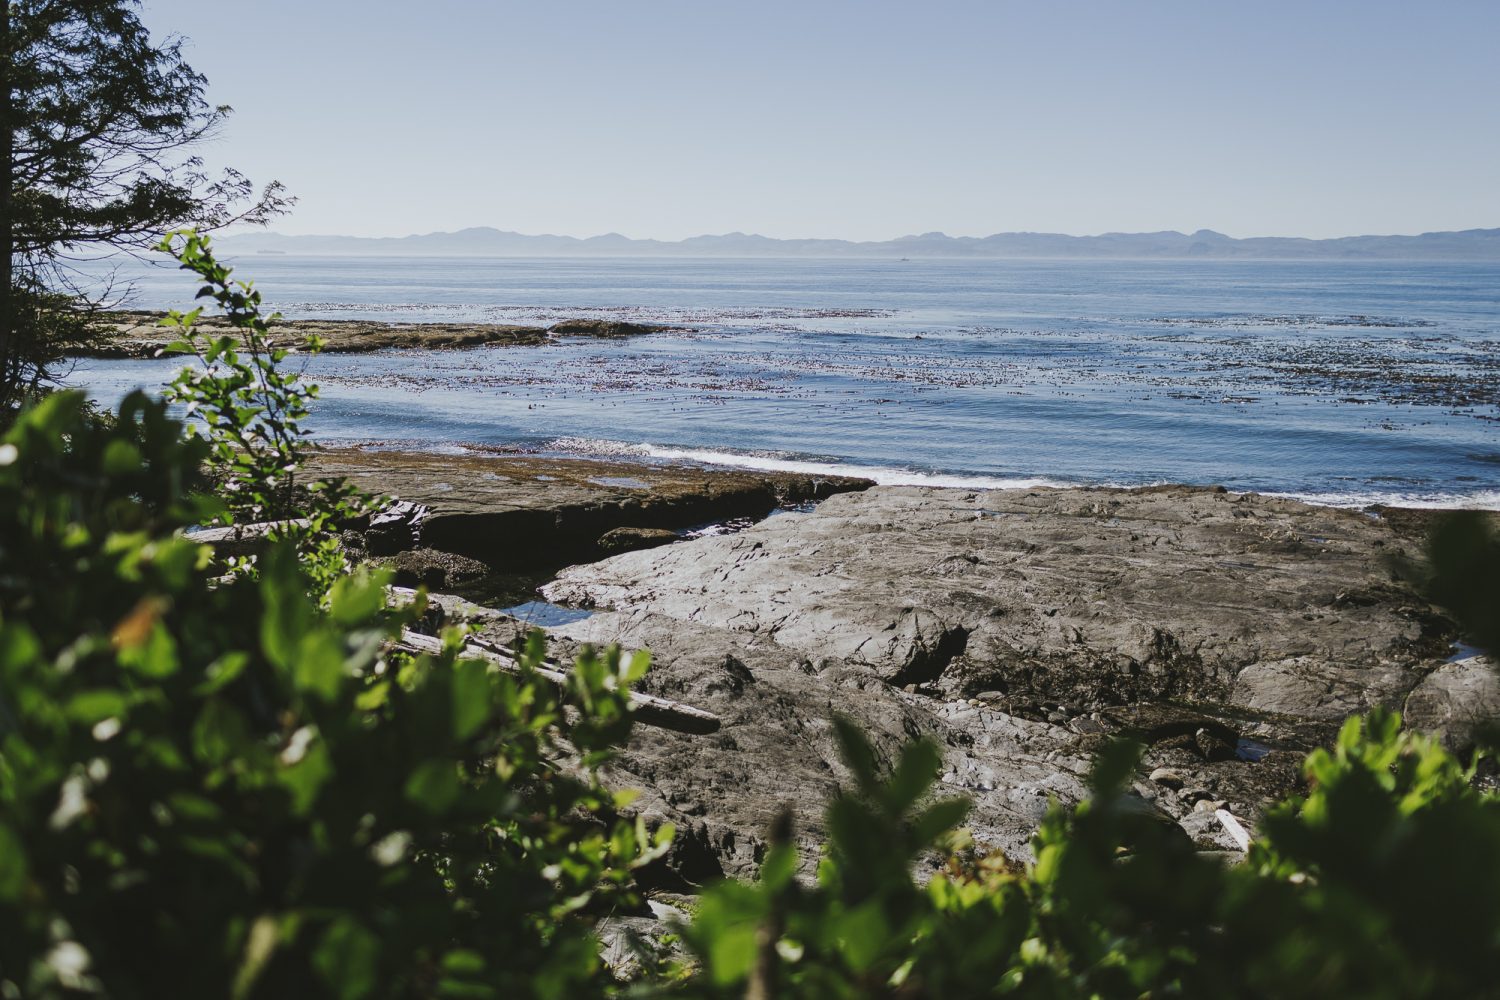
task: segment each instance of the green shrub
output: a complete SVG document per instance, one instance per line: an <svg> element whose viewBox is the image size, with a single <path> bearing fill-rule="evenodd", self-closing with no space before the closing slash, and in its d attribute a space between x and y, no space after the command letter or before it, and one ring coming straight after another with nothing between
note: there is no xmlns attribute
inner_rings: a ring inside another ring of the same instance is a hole
<svg viewBox="0 0 1500 1000"><path fill-rule="evenodd" d="M1155 818L1124 791L1138 758L1135 748L1117 744L1099 757L1090 800L1070 811L1055 806L1034 839L1035 863L1021 870L1000 857L974 858L953 852L961 803L927 801L939 757L929 745L910 746L889 780L875 779L868 744L853 725L840 725L840 739L857 785L829 809L830 842L814 886L793 880L795 857L784 841L769 853L757 884L729 883L710 889L683 935L699 969L680 968L671 993L709 997L1033 996L1410 997L1491 996L1500 986L1500 800L1475 790L1472 774L1434 741L1400 730L1398 716L1379 712L1347 723L1333 752L1316 751L1306 763L1311 792L1272 811L1246 864L1231 867L1196 852L1169 822ZM921 858L948 855L948 868L923 885L913 874Z"/></svg>
<svg viewBox="0 0 1500 1000"><path fill-rule="evenodd" d="M81 395L59 393L23 415L0 445L0 974L4 995L213 996L575 996L601 992L609 984L588 931L599 915L633 903L629 872L661 849L640 824L621 821L593 771L630 727L624 688L634 674L613 656L583 660L563 693L531 676L512 677L455 656L405 658L386 651L406 617L385 608L383 576L360 572L338 582L321 610L288 542L271 549L257 579L214 580L205 548L173 532L201 518L206 505L191 493L205 446L167 416L164 404L133 394L109 429L85 420Z"/></svg>
<svg viewBox="0 0 1500 1000"><path fill-rule="evenodd" d="M272 537L295 541L314 584L325 590L351 569L338 542L337 531L345 522L372 513L377 501L342 481L304 478L304 467L313 448L304 424L319 388L282 364L293 352L272 342L271 325L281 317L261 315L261 295L251 284L232 280L232 269L215 259L209 238L188 230L163 240L158 249L173 255L203 282L197 297L215 303L234 332L213 337L196 325L203 309L170 313L161 324L178 334L166 352L193 356L198 363L182 369L167 388L167 400L180 405L189 419L189 432L208 443L207 455L223 505L217 519L220 524L280 522ZM304 356L319 353L324 342L309 336L297 347ZM253 558L233 563L233 570L253 570Z"/></svg>
<svg viewBox="0 0 1500 1000"><path fill-rule="evenodd" d="M1473 511L1453 511L1439 518L1427 539L1425 572L1408 564L1404 568L1408 576L1415 579L1434 603L1448 610L1458 624L1465 639L1478 648L1500 656L1500 524L1492 513Z"/></svg>

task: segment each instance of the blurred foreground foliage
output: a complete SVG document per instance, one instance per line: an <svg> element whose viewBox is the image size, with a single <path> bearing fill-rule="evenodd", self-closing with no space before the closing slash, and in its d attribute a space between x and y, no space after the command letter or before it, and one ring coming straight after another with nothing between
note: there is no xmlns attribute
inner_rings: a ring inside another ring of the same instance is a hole
<svg viewBox="0 0 1500 1000"><path fill-rule="evenodd" d="M1453 615L1467 639L1476 647L1494 653L1500 650L1500 530L1494 515L1473 511L1456 511L1439 519L1429 537L1426 571L1413 574L1431 599Z"/></svg>
<svg viewBox="0 0 1500 1000"><path fill-rule="evenodd" d="M852 787L828 807L829 842L814 881L802 882L785 822L777 825L758 880L711 886L630 984L616 982L593 935L604 916L644 912L634 873L669 849L671 833L619 815L630 798L607 791L597 772L630 732L627 689L645 665L586 653L562 688L461 657L453 634L441 656L404 656L391 643L422 608L389 609L383 575L328 561L327 538L293 534L230 573L184 530L274 506L301 459L295 443L256 442L269 413L290 434L310 397L260 363L258 299L191 240L186 261L233 316L249 360L232 343L183 340L220 373L177 383L210 411L207 433L189 434L160 401L134 393L108 421L91 416L79 394L55 394L23 413L0 443L0 997L819 997L1500 996L1500 800L1477 787L1473 768L1384 712L1348 721L1334 746L1307 759L1308 794L1273 808L1242 865L1201 854L1128 792L1139 749L1117 744L1100 755L1085 804L1053 808L1035 837L1033 864L978 854L961 830L967 802L933 797L938 748L914 742L886 775L855 725L836 723ZM1495 551L1438 535L1431 592L1461 616L1475 638L1494 635L1493 605L1448 582L1452 573L1493 573ZM228 504L208 486L204 466L239 479ZM535 638L521 659L536 666L544 652ZM247 440L226 450L213 428Z"/></svg>
<svg viewBox="0 0 1500 1000"><path fill-rule="evenodd" d="M938 752L924 743L909 747L890 778L877 779L863 735L846 723L839 734L857 786L829 809L830 844L813 886L794 880L795 856L784 842L771 850L756 884L727 883L709 890L683 935L699 965L679 967L676 994L695 997L1308 997L1482 997L1500 992L1500 800L1475 789L1472 773L1432 739L1402 731L1394 713L1349 719L1332 750L1317 750L1306 763L1310 792L1274 808L1242 865L1197 852L1170 824L1141 809L1127 792L1138 749L1117 743L1096 762L1090 799L1072 810L1054 807L1034 839L1035 863L1022 867L961 849L962 800L930 801ZM925 884L912 874L933 856L949 859Z"/></svg>
<svg viewBox="0 0 1500 1000"><path fill-rule="evenodd" d="M617 817L615 798L599 784L594 768L629 731L624 688L631 671L612 656L580 662L565 693L532 676L505 676L450 651L439 657L391 655L387 644L418 610L388 610L384 575L361 571L340 579L319 602L289 540L276 544L260 561L258 576L217 576L206 547L173 532L203 519L213 505L192 492L205 445L168 417L163 403L133 394L107 430L86 420L81 395L57 394L24 414L0 446L0 974L0 994L28 996L566 996L603 990L607 978L588 931L600 915L632 904L631 868L653 858L667 837ZM582 717L563 710L568 700L589 706Z"/></svg>

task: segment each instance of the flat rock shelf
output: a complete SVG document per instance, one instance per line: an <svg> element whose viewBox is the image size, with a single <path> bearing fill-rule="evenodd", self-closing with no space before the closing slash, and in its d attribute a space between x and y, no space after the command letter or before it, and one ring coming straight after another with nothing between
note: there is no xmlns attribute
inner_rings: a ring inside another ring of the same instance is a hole
<svg viewBox="0 0 1500 1000"><path fill-rule="evenodd" d="M1500 685L1478 657L1452 664L1453 627L1394 574L1391 560L1420 548L1410 520L1207 488L968 490L879 487L829 498L812 511L769 519L734 535L699 539L565 569L542 593L556 603L594 608L591 618L552 630L555 641L622 643L656 655L643 690L692 703L724 719L720 733L693 741L656 733L635 740L619 764L617 780L647 790L641 806L684 829L679 866L691 876L751 873L762 849L762 834L782 803L794 803L810 863L821 836L821 808L844 777L827 719L836 711L857 720L888 759L912 736L928 736L945 748L944 783L975 798L971 823L977 842L1022 858L1050 798L1077 802L1092 753L1106 737L1126 734L1148 745L1135 794L1208 850L1240 850L1218 811L1256 820L1266 802L1296 789L1305 752L1329 740L1342 718L1378 705L1409 709L1414 722L1462 746L1474 718L1500 711Z"/></svg>
<svg viewBox="0 0 1500 1000"><path fill-rule="evenodd" d="M311 464L316 475L342 477L372 492L391 495L431 508L421 523L421 545L481 560L502 569L521 570L542 563L556 564L617 550L629 538L636 544L658 544L663 538L646 530L685 530L695 526L739 518L762 518L776 509L874 485L869 480L847 477L709 470L686 465L650 466L619 462L482 453L438 454L360 448L321 451Z"/></svg>
<svg viewBox="0 0 1500 1000"><path fill-rule="evenodd" d="M927 737L943 748L942 784L975 800L969 823L978 844L1022 859L1050 801L1080 801L1093 755L1106 739L1125 735L1147 746L1132 795L1207 851L1241 852L1266 804L1299 788L1304 754L1330 741L1344 717L1379 705L1404 710L1409 722L1463 749L1482 720L1500 715L1500 684L1488 661L1457 645L1454 625L1418 595L1396 566L1419 556L1429 513L1389 509L1347 510L1203 486L982 490L873 486L870 481L521 455L404 453L368 448L322 452L315 469L406 500L413 530L401 543L435 568L472 563L530 575L516 605L556 609L548 635L555 661L566 664L584 644L649 650L654 660L640 692L713 715L719 728L695 733L641 727L610 769L610 782L642 792L633 808L680 831L656 887L679 892L724 875L753 876L764 852L766 831L785 805L793 807L805 872L816 862L826 801L847 781L830 720L838 713L858 722L887 761L911 738ZM466 621L489 650L510 649L530 628L496 601L434 597L449 622Z"/></svg>

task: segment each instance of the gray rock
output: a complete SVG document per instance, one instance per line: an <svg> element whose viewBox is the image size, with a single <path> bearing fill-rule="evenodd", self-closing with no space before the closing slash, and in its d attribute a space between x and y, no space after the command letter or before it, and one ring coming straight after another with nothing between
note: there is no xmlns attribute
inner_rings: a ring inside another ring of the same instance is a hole
<svg viewBox="0 0 1500 1000"><path fill-rule="evenodd" d="M771 518L739 534L630 554L566 571L544 590L552 601L651 613L740 632L805 652L863 664L893 683L941 682L962 695L995 690L1085 708L1170 698L1216 701L1325 721L1378 704L1399 705L1446 645L1415 595L1392 581L1379 555L1401 550L1406 541L1390 527L1355 512L1194 488L973 491L879 487L831 498L811 512Z"/></svg>
<svg viewBox="0 0 1500 1000"><path fill-rule="evenodd" d="M477 626L499 627L508 629L507 638L514 638L515 630L525 627L512 616L491 608L478 605L458 596L440 593L428 593L427 598L429 609L436 608L440 613L441 624L473 624ZM390 602L393 607L403 607L416 600L416 590L406 587L394 586L389 588Z"/></svg>
<svg viewBox="0 0 1500 1000"><path fill-rule="evenodd" d="M1177 772L1168 768L1160 767L1152 771L1149 776L1149 781L1171 789L1181 789L1185 783L1185 778Z"/></svg>
<svg viewBox="0 0 1500 1000"><path fill-rule="evenodd" d="M667 960L685 958L685 950L679 940L667 938L675 924L691 922L688 913L681 909L655 900L647 900L645 913L630 915L612 915L602 919L594 930L599 940L601 958L617 981L630 982L641 978L649 968Z"/></svg>
<svg viewBox="0 0 1500 1000"><path fill-rule="evenodd" d="M389 556L414 547L419 544L422 524L431 511L427 506L409 501L397 500L371 516L364 537L366 549L373 556Z"/></svg>
<svg viewBox="0 0 1500 1000"><path fill-rule="evenodd" d="M1410 658L1390 662L1373 655L1369 663L1358 665L1332 663L1322 656L1301 656L1247 665L1235 678L1230 697L1231 704L1263 712L1273 712L1334 721L1368 710L1376 705L1399 706L1404 695L1417 683L1420 676L1415 669L1422 660Z"/></svg>
<svg viewBox="0 0 1500 1000"><path fill-rule="evenodd" d="M195 543L213 545L215 557L219 559L258 555L268 547L270 537L279 530L289 525L304 526L308 523L306 519L284 521L238 524L225 527L201 529L189 531L186 536Z"/></svg>
<svg viewBox="0 0 1500 1000"><path fill-rule="evenodd" d="M819 673L807 673L780 645L736 631L649 614L602 614L550 631L554 652L566 660L579 645L617 642L627 650L650 648L654 660L641 689L713 712L723 720L719 733L700 737L640 728L606 775L611 784L641 791L633 807L653 822L672 822L679 831L661 887L672 889L700 885L726 875L753 876L762 857L769 825L783 808L791 806L804 874L811 874L826 836L822 815L831 796L849 781L830 722L836 712L859 723L883 763L892 763L911 738L930 738L941 748L943 793L969 795L975 804L967 823L979 844L1022 858L1029 856L1029 840L1052 798L1068 804L1082 799L1088 760L1068 731L983 708L939 702L889 687L868 667L830 658ZM514 633L492 622L490 637L505 644Z"/></svg>
<svg viewBox="0 0 1500 1000"><path fill-rule="evenodd" d="M778 515L735 535L706 537L570 568L543 590L549 600L601 610L551 633L562 656L579 644L617 643L655 655L643 689L717 713L724 725L708 738L640 729L610 771L610 781L642 791L636 805L652 822L673 822L680 832L660 887L681 889L722 876L754 874L773 818L790 804L805 875L816 862L826 802L848 782L829 719L838 712L856 721L886 764L910 738L931 738L942 749L941 794L965 794L975 803L969 821L977 842L1022 859L1050 801L1079 802L1091 757L1103 739L1125 734L1149 746L1138 802L1213 850L1233 846L1195 802L1227 802L1252 822L1263 804L1298 787L1302 754L1330 737L1342 713L1378 704L1400 704L1445 655L1447 636L1414 594L1392 582L1378 554L1400 550L1409 540L1386 524L1353 512L1199 489L959 491L885 487L832 497L810 512ZM1237 753L1246 739L1260 747L1253 755Z"/></svg>
<svg viewBox="0 0 1500 1000"><path fill-rule="evenodd" d="M395 584L405 587L424 586L432 590L460 587L476 582L492 572L485 564L463 556L426 548L418 548L397 553L389 562L395 573Z"/></svg>
<svg viewBox="0 0 1500 1000"><path fill-rule="evenodd" d="M343 478L371 492L399 496L421 511L420 544L474 558L507 571L600 556L596 542L613 528L681 528L735 518L761 518L782 504L808 501L871 485L867 479L704 469L686 466L647 466L624 462L543 458L529 455L445 454L349 449L324 449L314 456L311 467L318 476ZM372 540L371 554L385 554L416 544L395 528L391 540Z"/></svg>
<svg viewBox="0 0 1500 1000"><path fill-rule="evenodd" d="M1465 751L1473 747L1479 727L1495 724L1500 718L1500 678L1495 661L1485 656L1472 656L1442 666L1420 683L1407 697L1403 714L1407 725L1435 733L1452 750Z"/></svg>
<svg viewBox="0 0 1500 1000"><path fill-rule="evenodd" d="M1236 759L1237 741L1233 738L1227 738L1214 728L1201 727L1195 732L1193 740L1194 747L1204 760L1212 762Z"/></svg>
<svg viewBox="0 0 1500 1000"><path fill-rule="evenodd" d="M1199 849L1233 852L1239 856L1243 856L1238 843L1228 832L1214 810L1196 810L1179 820L1179 824Z"/></svg>
<svg viewBox="0 0 1500 1000"><path fill-rule="evenodd" d="M601 552L610 555L625 552L652 548L677 541L679 536L671 530L654 528L619 527L610 530L600 537L597 544Z"/></svg>

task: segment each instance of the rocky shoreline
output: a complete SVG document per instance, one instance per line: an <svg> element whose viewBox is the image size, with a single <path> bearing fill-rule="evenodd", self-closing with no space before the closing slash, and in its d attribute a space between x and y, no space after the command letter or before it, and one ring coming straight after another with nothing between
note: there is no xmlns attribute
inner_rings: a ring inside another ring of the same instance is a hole
<svg viewBox="0 0 1500 1000"><path fill-rule="evenodd" d="M324 353L366 353L385 350L469 348L487 346L542 346L564 337L623 338L662 332L676 327L628 322L619 319L567 319L547 327L477 323L389 323L353 320L283 320L273 325L273 336L279 336L289 345L299 343L311 335L325 340ZM156 357L174 338L158 324L162 313L143 311L106 313L103 319L108 332L98 340L74 346L66 352L71 356L107 359L144 359ZM231 329L222 317L206 317L199 322L200 329L217 332Z"/></svg>
<svg viewBox="0 0 1500 1000"><path fill-rule="evenodd" d="M1421 599L1393 566L1419 554L1427 514L1395 510L1352 511L1201 487L974 490L879 486L860 480L477 453L450 456L346 449L322 454L316 469L405 500L412 525L376 541L408 562L408 581L451 591L446 578L413 579L412 567L453 559L522 576L571 619L548 630L559 659L586 642L651 650L654 662L642 691L714 712L724 724L710 736L640 729L613 768L612 782L641 790L635 809L679 829L677 847L655 879L659 888L682 891L721 875L753 875L771 819L786 805L794 807L806 867L816 862L824 804L845 777L828 719L837 712L856 720L887 759L912 737L927 736L944 748L944 785L972 796L975 843L1022 859L1049 801L1079 801L1092 754L1105 738L1128 735L1147 745L1134 799L1208 851L1238 851L1216 812L1224 808L1252 826L1266 803L1298 789L1302 756L1330 740L1343 718L1379 705L1403 709L1411 722L1463 748L1477 721L1500 714L1500 684L1486 659L1461 655L1452 623ZM527 628L512 615L443 596L449 620L468 620L492 643L509 644Z"/></svg>

